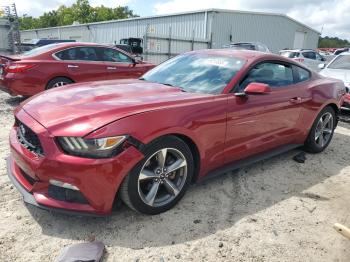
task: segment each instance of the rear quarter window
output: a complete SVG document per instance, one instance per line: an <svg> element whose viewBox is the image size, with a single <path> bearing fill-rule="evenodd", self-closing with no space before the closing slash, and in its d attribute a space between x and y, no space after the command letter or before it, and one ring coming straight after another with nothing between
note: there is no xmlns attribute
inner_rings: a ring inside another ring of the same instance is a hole
<svg viewBox="0 0 350 262"><path fill-rule="evenodd" d="M311 73L307 70L298 66L293 66L295 71L296 77L295 82L297 83L309 80L311 77Z"/></svg>

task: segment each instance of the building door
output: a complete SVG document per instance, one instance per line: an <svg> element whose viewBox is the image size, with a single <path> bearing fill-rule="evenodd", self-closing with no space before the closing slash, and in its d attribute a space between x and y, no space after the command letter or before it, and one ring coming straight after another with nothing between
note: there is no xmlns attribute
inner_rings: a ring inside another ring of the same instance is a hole
<svg viewBox="0 0 350 262"><path fill-rule="evenodd" d="M307 33L303 32L296 31L295 33L294 44L293 48L296 49L305 47L304 46L305 34Z"/></svg>

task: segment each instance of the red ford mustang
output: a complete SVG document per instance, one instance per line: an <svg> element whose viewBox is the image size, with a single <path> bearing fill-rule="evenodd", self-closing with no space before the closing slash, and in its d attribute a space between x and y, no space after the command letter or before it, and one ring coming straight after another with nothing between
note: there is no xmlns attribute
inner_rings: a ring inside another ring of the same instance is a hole
<svg viewBox="0 0 350 262"><path fill-rule="evenodd" d="M8 161L9 177L24 197L24 201L42 208L104 215L110 213L115 202L121 198L131 209L148 214L156 214L170 209L182 198L189 184L211 174L217 174L302 145L308 152L317 153L323 151L331 141L337 122L337 116L346 89L341 81L325 78L295 62L279 56L252 51L204 50L178 56L158 66L139 79L75 84L47 91L24 102L15 112L16 122L10 134L11 155Z"/></svg>
<svg viewBox="0 0 350 262"><path fill-rule="evenodd" d="M127 53L122 50L113 47L88 43L77 43L57 43L44 46L34 49L16 57L12 57L0 56L0 90L4 91L12 95L16 95L31 96L40 92L51 88L73 83L99 80L137 78L155 66L146 62L137 61Z"/></svg>

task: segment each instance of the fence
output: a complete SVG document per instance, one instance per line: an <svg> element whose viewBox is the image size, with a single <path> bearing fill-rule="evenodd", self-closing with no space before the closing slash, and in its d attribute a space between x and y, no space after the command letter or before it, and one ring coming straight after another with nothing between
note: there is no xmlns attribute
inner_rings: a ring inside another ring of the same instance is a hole
<svg viewBox="0 0 350 262"><path fill-rule="evenodd" d="M185 52L202 49L206 49L211 48L212 41L209 39L188 38L173 36L172 35L171 27L169 27L169 35L158 35L151 32L148 27L144 36L144 53L143 55L145 60L158 64L172 57ZM195 34L194 29L193 31L193 37Z"/></svg>

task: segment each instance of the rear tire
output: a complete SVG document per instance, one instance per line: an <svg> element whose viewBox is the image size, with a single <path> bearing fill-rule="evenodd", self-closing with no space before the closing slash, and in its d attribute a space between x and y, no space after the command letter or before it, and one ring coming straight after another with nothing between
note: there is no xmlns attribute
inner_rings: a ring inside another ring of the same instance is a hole
<svg viewBox="0 0 350 262"><path fill-rule="evenodd" d="M312 153L319 153L326 149L332 139L336 125L336 116L335 112L333 108L329 106L327 106L319 113L314 122L310 131L307 139L304 145L305 151Z"/></svg>
<svg viewBox="0 0 350 262"><path fill-rule="evenodd" d="M144 153L145 157L136 165L123 181L119 191L121 198L126 205L137 212L152 215L158 214L166 211L172 208L184 195L192 178L194 171L194 162L192 154L186 143L180 139L174 136L169 136L156 140L148 145Z"/></svg>
<svg viewBox="0 0 350 262"><path fill-rule="evenodd" d="M73 83L73 81L65 77L59 77L52 79L47 85L46 90L66 85Z"/></svg>

